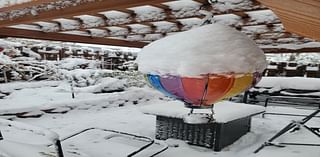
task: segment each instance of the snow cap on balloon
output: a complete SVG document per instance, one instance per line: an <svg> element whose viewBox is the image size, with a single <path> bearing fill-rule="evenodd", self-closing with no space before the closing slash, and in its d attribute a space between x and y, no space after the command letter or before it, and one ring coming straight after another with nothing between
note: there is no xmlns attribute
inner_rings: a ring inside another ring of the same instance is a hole
<svg viewBox="0 0 320 157"><path fill-rule="evenodd" d="M166 95L185 102L187 107L198 108L206 108L211 106L216 102L226 98L234 96L254 85L261 79L262 73L266 66L266 62L264 54L261 49L256 46L254 42L245 35L233 29L226 26L215 24L204 26L164 38L154 42L142 49L138 56L139 70L146 74L146 80L156 89Z"/></svg>
<svg viewBox="0 0 320 157"><path fill-rule="evenodd" d="M184 32L169 36L152 43L143 48L141 52L139 52L137 60L139 65L139 70L144 73L149 74L183 76L197 76L205 74L215 74L234 73L241 74L259 72L261 74L266 67L266 60L263 51L250 39L244 34L230 27L218 24L212 24L200 27Z"/></svg>

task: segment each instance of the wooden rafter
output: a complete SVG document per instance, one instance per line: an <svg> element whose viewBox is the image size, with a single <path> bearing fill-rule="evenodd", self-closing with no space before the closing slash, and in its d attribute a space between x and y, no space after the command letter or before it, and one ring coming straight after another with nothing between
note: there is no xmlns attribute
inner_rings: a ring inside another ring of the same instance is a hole
<svg viewBox="0 0 320 157"><path fill-rule="evenodd" d="M4 12L8 11L21 9L26 8L27 8L43 4L45 4L58 1L59 0L31 0L30 2L26 2L13 5L1 8L0 7L0 12Z"/></svg>
<svg viewBox="0 0 320 157"><path fill-rule="evenodd" d="M20 24L25 23L29 23L39 21L47 21L52 19L63 18L71 18L78 15L84 15L88 14L89 15L94 14L105 11L110 10L126 9L127 8L145 5L165 2L169 1L167 0L147 0L149 1L143 0L101 0L99 1L87 2L83 4L75 6L71 6L58 10L53 9L53 10L39 12L36 16L29 14L13 19L1 20L0 23L0 27L2 27Z"/></svg>
<svg viewBox="0 0 320 157"><path fill-rule="evenodd" d="M276 27L281 27L280 23L279 22L276 22L272 23L262 23L254 24L254 25L250 23L243 25L238 26L241 28L240 31L243 27L244 28L252 26L266 26L272 24L272 25L276 25ZM158 34L163 32L159 32L156 28L156 25L155 28L152 28L150 29L151 31L147 33L136 33L131 31L131 29L126 29L128 30L128 34L125 35L139 35L154 34ZM176 19L177 20L173 21L175 20L169 21L175 24L178 29L176 30L172 30L164 33L173 33L177 32L186 31L181 29L185 26L183 24ZM271 29L270 32L273 33L283 33L283 30L281 31L278 30L282 30L280 29L277 30L279 31L272 31ZM95 29L105 29L105 27L98 27ZM126 25L119 25L120 27L125 28ZM104 37L112 37L112 35L107 35ZM86 31L86 29L80 29L80 31ZM145 23L140 23L143 24ZM122 36L124 35L119 35Z"/></svg>
<svg viewBox="0 0 320 157"><path fill-rule="evenodd" d="M263 51L266 53L316 53L314 52L319 53L320 51L320 47L304 47L306 48L295 49L279 48L263 48Z"/></svg>
<svg viewBox="0 0 320 157"><path fill-rule="evenodd" d="M131 18L131 20L125 23L119 24L108 24L106 21L108 20L107 17L101 14L96 14L98 17L103 18L104 23L102 23L98 26L95 26L83 27L83 22L82 22L78 20L81 24L80 29L78 30L84 31L86 29L103 29L104 27L111 26L116 26L123 27L124 25L139 24L150 25L151 22L156 22L160 20L155 20L151 19L142 21L137 21L133 18ZM170 16L167 16L163 19L160 21L167 21L175 23L179 20L181 19L192 18L202 18L205 16L201 15L192 15L188 14L182 17L172 17L174 16L170 14ZM244 18L240 23L245 23L243 24L249 25L254 22L250 21L250 18ZM77 30L79 29L70 29L66 30L60 27L60 30L57 30L57 32L60 31L70 31ZM267 10L265 9L256 9L247 11L248 12L262 10ZM229 10L230 14L237 13L239 12L237 11L230 11ZM218 15L222 15L219 13L215 14ZM245 11L243 14L247 14ZM161 5L159 6L164 6L166 5ZM160 7L158 6L160 5L156 5L156 6ZM70 19L72 19L71 17Z"/></svg>
<svg viewBox="0 0 320 157"><path fill-rule="evenodd" d="M126 41L125 40L109 39L105 38L97 37L84 36L67 34L57 33L46 33L39 31L28 30L11 28L1 28L0 31L0 36L3 37L13 37L22 38L37 39L44 40L63 41L68 42L87 43L92 44L109 45L118 46L133 47L140 48L144 47L147 43L142 42Z"/></svg>

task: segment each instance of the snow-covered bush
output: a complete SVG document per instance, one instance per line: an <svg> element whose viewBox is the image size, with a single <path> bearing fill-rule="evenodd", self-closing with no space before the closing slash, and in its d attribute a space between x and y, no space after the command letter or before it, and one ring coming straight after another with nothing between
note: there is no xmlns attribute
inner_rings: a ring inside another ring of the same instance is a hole
<svg viewBox="0 0 320 157"><path fill-rule="evenodd" d="M84 69L95 69L99 67L101 63L100 62L100 61L93 60L89 60L81 58L66 58L62 60L58 63L60 69L72 70L81 68Z"/></svg>
<svg viewBox="0 0 320 157"><path fill-rule="evenodd" d="M97 69L77 69L69 71L62 69L59 70L60 79L67 80L73 83L75 87L82 87L95 86L98 84L105 86L104 81L106 81L106 78L113 78L118 80L121 81L124 87L142 87L145 85L144 76L140 73L136 71L117 71Z"/></svg>

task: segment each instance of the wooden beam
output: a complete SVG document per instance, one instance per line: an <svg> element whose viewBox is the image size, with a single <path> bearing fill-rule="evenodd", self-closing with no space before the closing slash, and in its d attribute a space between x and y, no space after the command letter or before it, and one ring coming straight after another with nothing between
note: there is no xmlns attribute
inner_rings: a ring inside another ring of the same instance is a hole
<svg viewBox="0 0 320 157"><path fill-rule="evenodd" d="M45 4L58 1L59 0L30 0L32 1L17 4L1 8L0 7L0 12L5 12L9 11L22 9L31 7L43 4Z"/></svg>
<svg viewBox="0 0 320 157"><path fill-rule="evenodd" d="M22 29L6 28L1 28L0 31L0 36L3 37L12 37L23 38L36 39L45 40L60 41L69 42L84 43L93 44L108 45L117 46L132 47L141 48L148 44L147 43L141 42L131 42L123 40L111 39L95 37L85 36L67 34L57 33L45 33L40 31L26 30Z"/></svg>
<svg viewBox="0 0 320 157"><path fill-rule="evenodd" d="M259 0L260 2L268 7L273 10L274 13L279 17L287 31L302 35L316 40L320 41L320 1L318 0L280 0L282 1L276 0Z"/></svg>
<svg viewBox="0 0 320 157"><path fill-rule="evenodd" d="M70 18L74 16L81 15L89 14L89 15L109 10L113 10L122 9L139 6L145 5L166 2L170 0L147 0L149 1L143 0L101 0L97 1L87 2L80 5L75 5L69 6L62 9L58 10L53 9L53 10L39 12L36 16L30 14L22 15L21 17L13 18L15 19L10 19L0 20L0 27L2 27L20 24L25 23L29 23L39 21L45 21L53 19L62 18Z"/></svg>
<svg viewBox="0 0 320 157"><path fill-rule="evenodd" d="M304 47L306 48L295 49L279 48L262 48L265 53L319 53L320 51L320 47Z"/></svg>

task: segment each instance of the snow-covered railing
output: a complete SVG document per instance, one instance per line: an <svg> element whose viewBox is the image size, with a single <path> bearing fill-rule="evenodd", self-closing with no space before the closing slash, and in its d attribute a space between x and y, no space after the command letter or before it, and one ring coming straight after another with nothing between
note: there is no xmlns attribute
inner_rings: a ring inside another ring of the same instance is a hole
<svg viewBox="0 0 320 157"><path fill-rule="evenodd" d="M260 82L256 85L257 88L268 89L269 92L273 92L283 90L281 89L286 89L305 90L311 90L315 91L316 90L320 91L320 79L318 78L313 78L295 77L263 77Z"/></svg>

